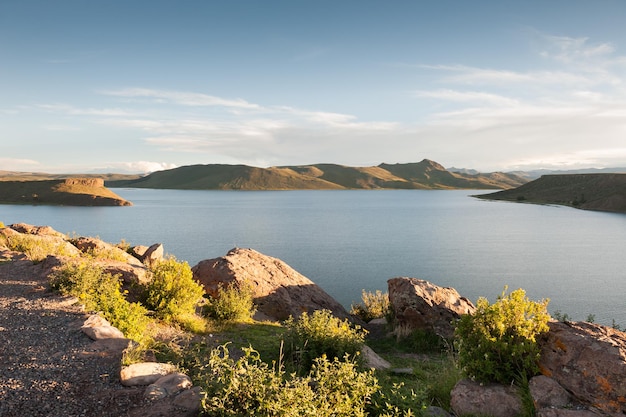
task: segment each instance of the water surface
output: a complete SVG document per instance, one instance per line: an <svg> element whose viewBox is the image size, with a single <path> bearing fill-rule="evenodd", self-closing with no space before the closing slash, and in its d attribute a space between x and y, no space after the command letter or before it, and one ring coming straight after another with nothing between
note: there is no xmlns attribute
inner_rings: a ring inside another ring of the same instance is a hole
<svg viewBox="0 0 626 417"><path fill-rule="evenodd" d="M626 215L584 211L563 207L485 201L469 197L478 191L368 190L332 191L206 191L114 189L120 196L133 202L133 207L90 207L0 206L0 220L7 224L19 222L50 226L65 233L99 237L113 243L124 239L132 244L163 243L167 252L194 265L200 260L222 256L232 247L248 247L281 259L318 284L344 305L360 301L361 290L386 290L386 279L399 276L418 277L442 286L451 286L473 301L482 295L493 301L506 285L511 289L524 288L532 299L551 298L550 311L559 310L575 319L583 319L594 313L597 322L626 324L626 255Z"/></svg>

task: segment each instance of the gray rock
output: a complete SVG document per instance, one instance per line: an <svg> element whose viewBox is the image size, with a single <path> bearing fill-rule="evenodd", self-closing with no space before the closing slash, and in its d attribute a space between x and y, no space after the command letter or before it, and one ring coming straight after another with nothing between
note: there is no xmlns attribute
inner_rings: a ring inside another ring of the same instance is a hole
<svg viewBox="0 0 626 417"><path fill-rule="evenodd" d="M536 409L549 408L559 408L572 406L573 402L573 397L560 385L554 380L548 377L541 375L530 378L529 385L529 391Z"/></svg>
<svg viewBox="0 0 626 417"><path fill-rule="evenodd" d="M122 368L120 374L120 382L125 386L148 385L154 383L162 377L171 373L176 372L176 368L174 365L154 362L144 362L140 363L136 363Z"/></svg>
<svg viewBox="0 0 626 417"><path fill-rule="evenodd" d="M326 293L323 289L279 259L264 255L252 249L235 248L229 251L226 256L202 261L192 268L195 279L202 284L207 294L216 297L220 286L234 285L240 287L246 285L252 286L254 293L254 300L258 310L266 317L276 321L286 320L289 316L298 317L304 312L310 313L316 310L327 309L340 318L352 318L343 306Z"/></svg>
<svg viewBox="0 0 626 417"><path fill-rule="evenodd" d="M396 318L396 328L407 330L421 329L431 331L449 340L454 334L454 327L453 322L459 319L464 314L472 314L475 310L474 306L466 297L461 297L455 289L446 287L439 287L427 281L415 278L400 277L388 280L388 289L390 303Z"/></svg>
<svg viewBox="0 0 626 417"><path fill-rule="evenodd" d="M174 372L160 378L146 388L144 397L151 400L157 400L174 395L184 390L192 387L192 383L189 377L183 373Z"/></svg>
<svg viewBox="0 0 626 417"><path fill-rule="evenodd" d="M542 374L550 377L574 396L579 402L596 407L603 412L609 414L626 413L626 333L602 325L584 322L549 322L550 330L539 339L541 350L540 367Z"/></svg>
<svg viewBox="0 0 626 417"><path fill-rule="evenodd" d="M506 386L498 384L481 384L467 379L463 379L456 384L451 393L451 400L450 405L455 414L459 416L470 415L475 415L497 417L508 417L520 415L523 409L521 399L516 388L511 386Z"/></svg>

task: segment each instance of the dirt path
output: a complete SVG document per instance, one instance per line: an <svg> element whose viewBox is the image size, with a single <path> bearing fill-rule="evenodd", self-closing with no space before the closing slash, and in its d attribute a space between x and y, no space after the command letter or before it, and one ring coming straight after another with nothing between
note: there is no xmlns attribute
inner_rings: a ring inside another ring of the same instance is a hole
<svg viewBox="0 0 626 417"><path fill-rule="evenodd" d="M139 389L123 388L119 382L120 355L103 348L101 344L92 341L79 330L86 316L80 306L75 305L73 299L56 295L48 291L41 267L12 253L0 253L0 417L60 416L128 416L141 405L143 392ZM8 255L14 258L9 261L5 260Z"/></svg>

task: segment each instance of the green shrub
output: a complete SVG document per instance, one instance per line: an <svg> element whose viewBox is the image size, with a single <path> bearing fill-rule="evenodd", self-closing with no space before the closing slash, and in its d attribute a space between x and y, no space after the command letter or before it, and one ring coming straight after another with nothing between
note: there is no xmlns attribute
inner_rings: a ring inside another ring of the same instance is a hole
<svg viewBox="0 0 626 417"><path fill-rule="evenodd" d="M195 314L196 308L202 299L204 292L203 287L193 279L193 274L187 262L178 262L175 258L171 257L155 264L152 269L153 275L152 280L147 284L146 295L146 304L149 308L154 310L157 316L167 321L179 321L179 318Z"/></svg>
<svg viewBox="0 0 626 417"><path fill-rule="evenodd" d="M102 268L89 262L83 262L76 264L66 264L52 276L50 284L52 288L62 293L76 296L84 304L86 309L98 312L114 326L118 328L128 338L141 343L147 342L150 337L147 331L150 320L147 315L147 311L140 303L131 303L127 301L121 289L121 283L119 277L104 272Z"/></svg>
<svg viewBox="0 0 626 417"><path fill-rule="evenodd" d="M358 317L364 321L367 322L377 318L386 318L390 315L391 309L388 293L382 293L379 289L374 293L362 290L362 303L360 304L352 305L350 313Z"/></svg>
<svg viewBox="0 0 626 417"><path fill-rule="evenodd" d="M11 235L6 237L6 245L9 249L26 254L32 262L42 262L48 255L71 256L75 256L75 254L69 251L65 241L61 240L56 240L35 235L21 234Z"/></svg>
<svg viewBox="0 0 626 417"><path fill-rule="evenodd" d="M333 316L329 310L317 310L310 315L305 312L296 320L291 316L285 323L287 330L285 334L287 358L291 360L297 369L305 372L309 370L315 359L324 355L331 359L342 358L347 354L354 358L362 348L367 331L357 325L353 325L347 320L342 320Z"/></svg>
<svg viewBox="0 0 626 417"><path fill-rule="evenodd" d="M516 381L529 379L538 372L539 348L535 340L538 335L548 330L547 323L550 317L547 311L548 299L537 302L527 300L524 290L518 289L506 296L506 289L491 306L485 298L480 298L477 302L477 307L474 315L464 315L457 324L456 332L460 366L467 376L483 382L498 382L506 384Z"/></svg>
<svg viewBox="0 0 626 417"><path fill-rule="evenodd" d="M249 321L256 311L254 303L254 291L251 285L243 285L239 286L231 284L227 286L219 286L216 298L210 298L204 309L205 314L209 317L221 322L244 322Z"/></svg>
<svg viewBox="0 0 626 417"><path fill-rule="evenodd" d="M371 396L378 388L377 381L372 371L359 372L356 364L347 359L330 361L325 357L318 358L313 364L311 371L304 377L298 377L294 374L286 375L280 366L271 367L260 359L258 353L251 348L244 349L244 355L236 361L230 357L226 346L221 346L211 352L208 364L204 367L198 383L203 386L206 396L203 401L203 411L210 416L237 416L330 417L365 416L365 408Z"/></svg>

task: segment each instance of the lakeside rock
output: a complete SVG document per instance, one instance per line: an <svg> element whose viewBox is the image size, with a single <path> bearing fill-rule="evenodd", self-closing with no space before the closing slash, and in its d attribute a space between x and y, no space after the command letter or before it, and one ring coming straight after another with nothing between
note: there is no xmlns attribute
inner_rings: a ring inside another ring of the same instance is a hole
<svg viewBox="0 0 626 417"><path fill-rule="evenodd" d="M281 321L286 320L289 316L298 317L304 312L310 313L316 310L327 309L340 318L350 318L349 313L335 300L320 287L279 259L264 255L252 249L233 248L223 257L204 260L192 268L194 278L204 286L205 291L213 297L217 296L220 285L234 285L240 287L244 285L251 285L254 292L254 301L257 306L257 310L270 320Z"/></svg>
<svg viewBox="0 0 626 417"><path fill-rule="evenodd" d="M553 379L581 402L597 408L611 415L626 415L626 333L609 327L587 322L551 322L549 331L540 339L541 352L540 367L542 374Z"/></svg>
<svg viewBox="0 0 626 417"><path fill-rule="evenodd" d="M396 326L408 331L419 329L431 331L447 339L451 339L454 335L454 322L464 314L472 314L475 310L474 305L466 298L461 296L455 289L447 287L440 287L427 281L416 278L399 277L388 280L388 288L389 298L396 320Z"/></svg>

